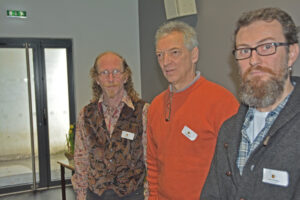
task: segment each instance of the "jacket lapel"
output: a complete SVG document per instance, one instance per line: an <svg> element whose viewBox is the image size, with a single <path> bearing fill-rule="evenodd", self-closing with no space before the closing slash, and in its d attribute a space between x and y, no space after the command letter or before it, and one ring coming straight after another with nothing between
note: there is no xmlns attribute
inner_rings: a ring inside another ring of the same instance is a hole
<svg viewBox="0 0 300 200"><path fill-rule="evenodd" d="M238 167L237 168L236 162L240 145L241 139L241 133L242 125L243 125L246 113L247 113L248 107L242 104L241 105L237 114L234 119L235 123L230 127L228 127L227 133L231 133L229 138L228 136L227 138L228 148L228 154L227 152L228 160L229 164L232 171L233 181L234 179L235 184L238 184L241 178Z"/></svg>

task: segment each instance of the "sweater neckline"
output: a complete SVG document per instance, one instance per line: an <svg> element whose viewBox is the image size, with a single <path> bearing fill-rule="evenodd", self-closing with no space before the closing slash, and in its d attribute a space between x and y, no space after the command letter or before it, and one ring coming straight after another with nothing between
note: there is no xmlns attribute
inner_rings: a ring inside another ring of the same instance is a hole
<svg viewBox="0 0 300 200"><path fill-rule="evenodd" d="M198 77L189 87L188 87L182 90L174 92L174 94L171 90L169 86L168 93L170 93L171 91L173 98L177 96L186 95L186 94L191 92L202 83L205 79L203 76Z"/></svg>

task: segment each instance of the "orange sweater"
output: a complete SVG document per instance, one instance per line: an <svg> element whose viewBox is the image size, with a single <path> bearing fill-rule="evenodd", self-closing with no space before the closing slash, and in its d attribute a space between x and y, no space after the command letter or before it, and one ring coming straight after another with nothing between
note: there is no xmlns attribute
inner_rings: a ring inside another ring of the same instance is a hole
<svg viewBox="0 0 300 200"><path fill-rule="evenodd" d="M149 200L163 199L176 200L198 200L207 175L214 152L218 131L223 122L237 112L239 104L233 95L228 91L222 87L205 79L204 77L200 77L195 83L183 91L173 94L170 121L166 122L165 118L168 116L168 110L166 104L169 97L169 90L163 92L154 99L149 108L148 112L147 139L148 137L147 152L148 174L147 179L149 183L150 195ZM193 141L181 133L185 125L197 134L197 138Z"/></svg>

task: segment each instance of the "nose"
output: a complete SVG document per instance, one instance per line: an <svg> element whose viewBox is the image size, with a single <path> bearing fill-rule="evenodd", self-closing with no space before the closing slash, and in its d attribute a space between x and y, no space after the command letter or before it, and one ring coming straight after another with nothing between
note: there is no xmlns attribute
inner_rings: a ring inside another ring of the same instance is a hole
<svg viewBox="0 0 300 200"><path fill-rule="evenodd" d="M249 64L252 66L258 66L256 65L260 64L261 60L261 56L257 54L256 50L254 49L252 49L251 56L249 60Z"/></svg>
<svg viewBox="0 0 300 200"><path fill-rule="evenodd" d="M109 73L108 76L108 81L112 82L114 78L113 75L113 73Z"/></svg>
<svg viewBox="0 0 300 200"><path fill-rule="evenodd" d="M166 52L163 57L163 63L164 65L168 65L169 64L171 59L170 60L170 55Z"/></svg>

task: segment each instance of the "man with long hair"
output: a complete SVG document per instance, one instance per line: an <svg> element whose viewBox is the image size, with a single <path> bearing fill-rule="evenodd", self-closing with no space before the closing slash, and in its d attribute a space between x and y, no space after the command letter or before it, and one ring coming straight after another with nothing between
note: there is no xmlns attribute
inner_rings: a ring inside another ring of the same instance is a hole
<svg viewBox="0 0 300 200"><path fill-rule="evenodd" d="M146 122L146 115L148 104L139 98L137 93L134 89L130 69L124 58L114 52L104 52L97 57L94 65L91 69L90 73L92 80L93 97L91 103L84 107L80 113L77 124L75 142L75 153L74 157L75 165L75 173L72 178L72 182L77 195L77 200L108 200L117 199L128 200L135 199L140 200L144 199L144 188L143 186L146 172L145 168L144 153Z"/></svg>

